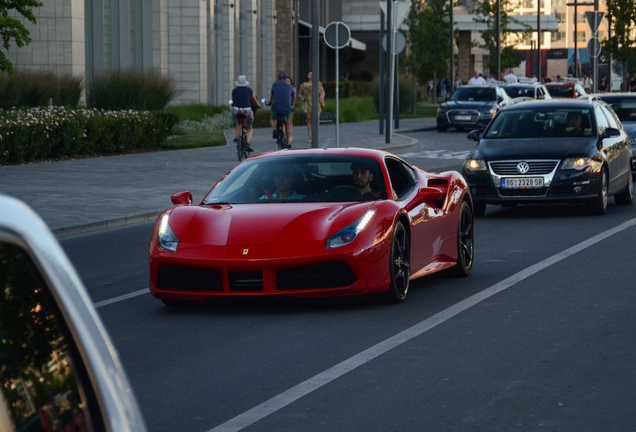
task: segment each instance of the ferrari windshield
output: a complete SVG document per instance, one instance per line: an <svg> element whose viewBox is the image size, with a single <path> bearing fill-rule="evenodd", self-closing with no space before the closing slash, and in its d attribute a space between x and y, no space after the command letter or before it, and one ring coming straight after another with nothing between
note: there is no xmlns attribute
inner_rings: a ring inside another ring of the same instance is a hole
<svg viewBox="0 0 636 432"><path fill-rule="evenodd" d="M486 102L497 101L496 91L495 88L487 86L481 87L459 87L451 96L450 100L455 101L477 101Z"/></svg>
<svg viewBox="0 0 636 432"><path fill-rule="evenodd" d="M550 108L530 109L503 110L498 114L485 132L485 138L514 138L569 137L592 136L592 121L590 109L571 108L563 109L555 107Z"/></svg>
<svg viewBox="0 0 636 432"><path fill-rule="evenodd" d="M259 203L342 202L361 201L383 199L387 198L382 171L379 164L375 159L351 156L313 155L303 156L280 156L273 158L259 158L249 159L235 167L226 177L222 178L203 201L204 205L219 203L236 204Z"/></svg>

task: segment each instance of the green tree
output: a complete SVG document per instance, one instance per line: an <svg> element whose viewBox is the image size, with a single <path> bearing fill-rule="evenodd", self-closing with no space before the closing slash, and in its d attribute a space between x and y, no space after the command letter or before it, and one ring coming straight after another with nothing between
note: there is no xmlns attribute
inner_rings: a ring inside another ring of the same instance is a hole
<svg viewBox="0 0 636 432"><path fill-rule="evenodd" d="M636 67L636 59L634 53L636 45L636 3L632 0L607 0L607 8L608 38L604 39L602 43L604 51L608 53L616 60L621 62L623 66L623 73L625 74Z"/></svg>
<svg viewBox="0 0 636 432"><path fill-rule="evenodd" d="M36 19L32 9L36 7L40 7L44 4L36 0L2 0L0 3L0 33L5 50L10 49L12 38L15 42L15 46L22 47L31 42L30 33L19 19L10 16L12 10L21 15L31 23L36 25ZM0 51L0 71L6 72L12 75L13 71L13 65L8 59L3 51Z"/></svg>
<svg viewBox="0 0 636 432"><path fill-rule="evenodd" d="M422 85L432 79L435 83L438 77L445 77L449 72L449 48L450 44L449 5L448 0L427 0L426 2L414 1L405 22L409 29L407 33L407 42L410 54L406 60L407 65L415 75L418 83Z"/></svg>
<svg viewBox="0 0 636 432"><path fill-rule="evenodd" d="M497 42L499 35L501 39L500 69L504 69L516 67L521 63L521 59L515 49L515 47L525 40L533 28L516 19L511 15L515 8L519 7L519 2L515 0L500 0L500 36L497 32L496 24L497 0L477 0L475 3L475 21L486 25L486 29L481 34L483 41L475 43L475 45L488 51L490 57L486 65L490 71L496 71L497 49ZM516 30L510 29L513 23L524 30Z"/></svg>

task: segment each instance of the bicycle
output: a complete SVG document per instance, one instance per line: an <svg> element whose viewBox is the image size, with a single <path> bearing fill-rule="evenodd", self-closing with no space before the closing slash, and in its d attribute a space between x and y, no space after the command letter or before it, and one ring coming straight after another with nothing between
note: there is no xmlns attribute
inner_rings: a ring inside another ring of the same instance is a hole
<svg viewBox="0 0 636 432"><path fill-rule="evenodd" d="M237 120L241 127L241 133L238 139L237 144L237 150L238 160L241 161L249 157L249 152L247 144L247 137L246 116L239 113L237 116ZM232 101L230 101L230 105L233 105Z"/></svg>
<svg viewBox="0 0 636 432"><path fill-rule="evenodd" d="M286 133L287 119L287 115L283 114L278 114L276 125L276 129L275 133L277 141L278 150L292 148L288 143ZM271 103L266 99L262 99L262 102L267 106L271 107Z"/></svg>

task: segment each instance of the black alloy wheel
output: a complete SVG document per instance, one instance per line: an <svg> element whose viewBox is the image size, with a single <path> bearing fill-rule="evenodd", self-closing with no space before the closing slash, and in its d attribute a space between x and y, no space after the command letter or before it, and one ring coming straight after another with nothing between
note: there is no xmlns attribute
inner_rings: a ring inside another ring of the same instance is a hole
<svg viewBox="0 0 636 432"><path fill-rule="evenodd" d="M402 222L397 221L395 226L392 240L389 265L390 279L391 283L389 288L383 295L383 301L390 303L399 303L404 301L408 292L410 275L410 248L408 235Z"/></svg>
<svg viewBox="0 0 636 432"><path fill-rule="evenodd" d="M607 173L605 168L603 168L599 180L598 193L596 198L592 201L586 203L586 210L589 215L603 215L607 212L608 198L608 186Z"/></svg>
<svg viewBox="0 0 636 432"><path fill-rule="evenodd" d="M474 260L474 218L469 204L465 200L461 206L458 224L457 243L457 258L456 265L447 270L447 275L455 277L466 277L471 274Z"/></svg>

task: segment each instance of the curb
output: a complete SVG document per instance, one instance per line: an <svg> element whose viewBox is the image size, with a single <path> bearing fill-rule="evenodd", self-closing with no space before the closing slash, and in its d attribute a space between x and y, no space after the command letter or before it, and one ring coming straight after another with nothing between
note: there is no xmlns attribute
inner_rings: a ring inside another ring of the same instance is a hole
<svg viewBox="0 0 636 432"><path fill-rule="evenodd" d="M155 221L159 215L164 211L162 209L158 211L145 213L131 216L127 216L110 220L106 220L67 228L60 228L52 230L56 237L61 238L67 237L80 234L85 234L118 227L146 222Z"/></svg>

